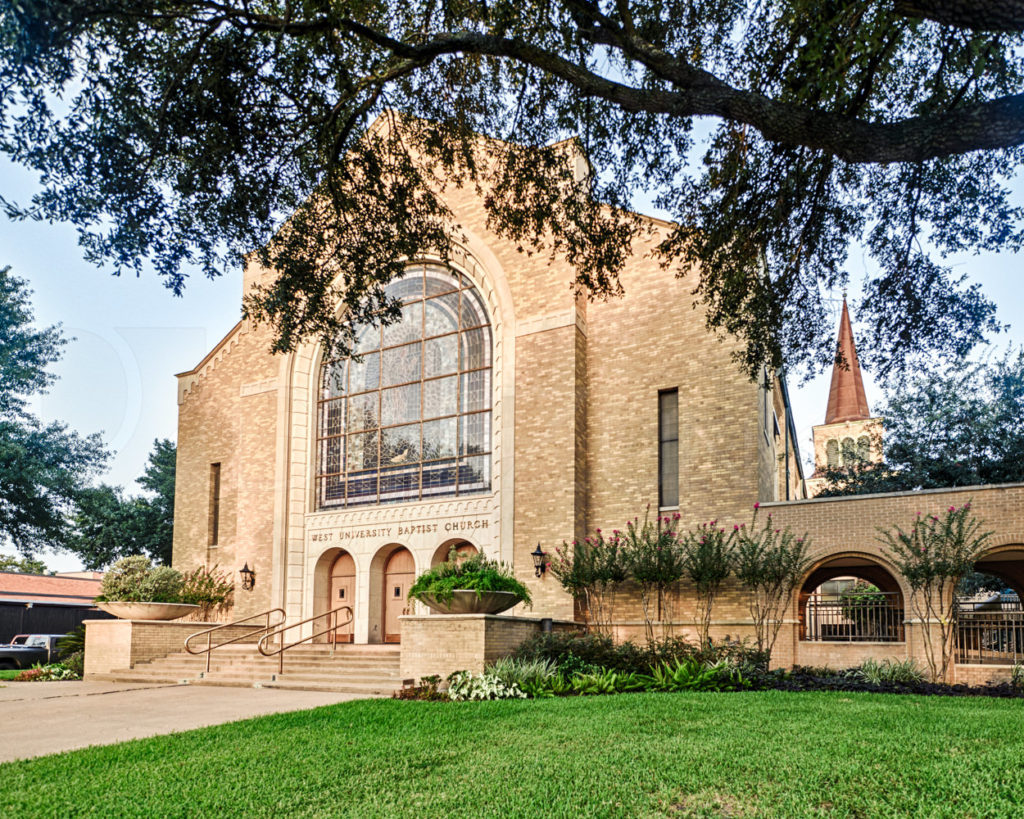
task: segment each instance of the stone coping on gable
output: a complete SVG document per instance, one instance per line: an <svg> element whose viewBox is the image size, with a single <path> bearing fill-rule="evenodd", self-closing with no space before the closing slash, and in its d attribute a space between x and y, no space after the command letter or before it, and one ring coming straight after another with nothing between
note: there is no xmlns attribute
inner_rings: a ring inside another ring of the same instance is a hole
<svg viewBox="0 0 1024 819"><path fill-rule="evenodd" d="M970 486L908 490L897 492L822 497L784 501L768 501L759 503L759 508L776 507L790 507L806 504L821 504L835 502L861 501L924 495L944 494L958 492L971 492L1016 489L1024 489L1024 483L989 484L975 485Z"/></svg>

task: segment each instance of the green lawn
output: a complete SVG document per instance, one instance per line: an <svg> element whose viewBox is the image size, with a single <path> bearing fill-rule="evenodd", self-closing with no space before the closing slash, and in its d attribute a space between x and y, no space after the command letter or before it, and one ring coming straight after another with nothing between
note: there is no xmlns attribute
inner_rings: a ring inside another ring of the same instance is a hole
<svg viewBox="0 0 1024 819"><path fill-rule="evenodd" d="M0 801L5 816L185 817L206 816L498 817L809 816L1020 817L1024 808L1024 702L860 694L761 692L733 694L645 694L551 700L462 703L363 701L252 720L184 733L0 765Z"/></svg>
<svg viewBox="0 0 1024 819"><path fill-rule="evenodd" d="M0 669L0 681L9 680L13 680L17 675L21 673L21 669Z"/></svg>

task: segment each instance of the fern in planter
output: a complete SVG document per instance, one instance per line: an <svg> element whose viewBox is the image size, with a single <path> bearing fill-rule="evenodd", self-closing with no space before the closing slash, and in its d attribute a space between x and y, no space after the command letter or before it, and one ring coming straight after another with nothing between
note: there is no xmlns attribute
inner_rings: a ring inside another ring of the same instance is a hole
<svg viewBox="0 0 1024 819"><path fill-rule="evenodd" d="M421 574L410 588L408 598L422 601L427 597L446 604L451 602L456 590L471 590L476 592L478 598L489 592L510 592L518 596L519 600L528 604L532 601L527 587L515 578L510 567L499 561L490 560L481 554L458 558L453 549L447 561Z"/></svg>

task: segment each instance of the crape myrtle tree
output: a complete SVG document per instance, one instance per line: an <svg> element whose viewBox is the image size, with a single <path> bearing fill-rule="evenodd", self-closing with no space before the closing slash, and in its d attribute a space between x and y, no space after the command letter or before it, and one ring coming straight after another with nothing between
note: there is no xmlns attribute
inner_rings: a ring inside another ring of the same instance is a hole
<svg viewBox="0 0 1024 819"><path fill-rule="evenodd" d="M82 437L59 422L43 423L30 410L29 399L45 392L57 377L47 369L60 358L66 341L57 326L39 328L34 326L28 285L5 268L0 270L0 542L11 545L24 556L31 557L37 550L60 545L67 533L67 517L90 476L104 464L106 455L98 436Z"/></svg>
<svg viewBox="0 0 1024 819"><path fill-rule="evenodd" d="M670 274L700 266L695 292L711 328L741 339L740 361L752 376L765 366L829 363L835 356L824 299L845 281L849 243L862 241L878 265L856 310L865 325L861 356L879 376L899 372L920 355L962 353L995 326L993 304L940 262L945 253L1020 247L1022 213L1008 199L1007 178L1020 160L1024 129L1021 35L1024 0L829 0L461 0L372 0L298 3L279 0L1 0L0 5L0 151L39 174L42 189L28 202L5 202L10 216L72 221L78 226L88 258L119 271L138 271L148 263L179 293L192 263L214 276L247 255L280 275L246 298L247 315L274 324L277 351L315 336L347 353L354 323L398 314L382 290L409 257L426 250L445 255L461 234L457 217L445 204L445 189L460 184L481 193L491 228L530 252L560 254L576 270L571 285L595 299L620 293L618 275L646 223L629 213L641 191L677 220L657 249ZM590 165L567 160L579 149ZM380 114L384 125L365 133Z"/></svg>

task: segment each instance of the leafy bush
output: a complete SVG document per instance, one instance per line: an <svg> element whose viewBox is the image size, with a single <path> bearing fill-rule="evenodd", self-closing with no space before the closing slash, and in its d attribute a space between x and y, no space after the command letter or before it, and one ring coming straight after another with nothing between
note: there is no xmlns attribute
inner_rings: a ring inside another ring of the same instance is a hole
<svg viewBox="0 0 1024 819"><path fill-rule="evenodd" d="M46 665L36 664L32 668L24 670L13 679L18 682L31 681L61 681L76 680L81 678L81 673L63 663L55 663Z"/></svg>
<svg viewBox="0 0 1024 819"><path fill-rule="evenodd" d="M528 588L515 578L510 567L499 561L490 560L481 554L456 559L454 550L447 561L421 574L412 585L408 595L410 599L421 600L426 595L442 603L450 602L455 590L474 590L480 597L485 592L499 591L515 593L526 604L532 603Z"/></svg>
<svg viewBox="0 0 1024 819"><path fill-rule="evenodd" d="M69 670L74 673L76 678L80 678L84 676L84 650L80 650L71 653L62 660L62 664Z"/></svg>
<svg viewBox="0 0 1024 819"><path fill-rule="evenodd" d="M529 695L533 692L543 691L548 680L555 675L558 669L554 663L548 660L539 659L535 660L522 660L509 657L498 659L486 669L485 673L495 677L507 687L517 686Z"/></svg>
<svg viewBox="0 0 1024 819"><path fill-rule="evenodd" d="M1017 690L1024 690L1024 664L1018 662L1013 665L1011 673L1011 686Z"/></svg>
<svg viewBox="0 0 1024 819"><path fill-rule="evenodd" d="M117 561L105 573L97 600L106 601L151 602L161 602L172 603L181 602L183 579L181 573L171 567L161 566L153 567L146 556L130 556Z"/></svg>
<svg viewBox="0 0 1024 819"><path fill-rule="evenodd" d="M523 660L543 660L552 662L564 672L570 673L595 667L609 668L622 671L645 670L644 652L631 642L616 645L609 635L571 631L560 631L547 633L536 633L521 644L513 653L513 657Z"/></svg>
<svg viewBox="0 0 1024 819"><path fill-rule="evenodd" d="M234 583L228 573L218 571L217 565L210 569L203 565L190 572L184 573L181 594L181 602L199 605L199 619L208 621L214 613L223 613L233 606Z"/></svg>
<svg viewBox="0 0 1024 819"><path fill-rule="evenodd" d="M745 678L738 668L723 660L710 664L701 661L694 657L672 663L663 662L653 668L647 687L651 690L662 691L681 691L686 690L709 691L733 691L752 687L751 682Z"/></svg>
<svg viewBox="0 0 1024 819"><path fill-rule="evenodd" d="M506 685L495 676L491 674L474 675L468 671L457 671L448 676L449 686L447 692L448 698L454 701L479 700L522 699L528 696L516 684Z"/></svg>
<svg viewBox="0 0 1024 819"><path fill-rule="evenodd" d="M862 663L854 672L854 676L866 682L875 684L890 683L914 684L924 681L926 675L917 665L913 659L898 660L888 659L880 662L869 658Z"/></svg>
<svg viewBox="0 0 1024 819"><path fill-rule="evenodd" d="M566 675L602 668L623 672L650 673L652 668L663 662L672 663L693 657L703 663L727 662L745 673L754 669L767 668L767 653L741 642L725 641L717 643L711 642L703 648L680 638L669 638L649 642L643 647L629 641L617 644L608 635L574 632L535 633L517 648L513 656L522 660L544 660L552 662Z"/></svg>

